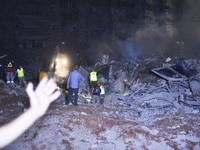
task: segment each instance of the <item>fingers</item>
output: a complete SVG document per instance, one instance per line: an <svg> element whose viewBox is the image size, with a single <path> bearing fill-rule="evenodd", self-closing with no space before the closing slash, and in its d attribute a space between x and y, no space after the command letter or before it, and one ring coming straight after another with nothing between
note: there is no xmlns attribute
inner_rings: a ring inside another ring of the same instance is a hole
<svg viewBox="0 0 200 150"><path fill-rule="evenodd" d="M60 95L60 91L53 92L56 90L57 85L54 81L53 79L49 79L49 81L47 77L44 77L40 82L37 87L35 91L35 93L33 89L33 84L31 83L29 83L26 90L29 97L31 98L35 98L36 94L39 99L46 99L50 102L51 102L57 99Z"/></svg>
<svg viewBox="0 0 200 150"><path fill-rule="evenodd" d="M40 82L37 88L36 87L36 92L41 94L46 95L50 97L50 101L52 101L59 97L60 93L59 91L55 92L54 93L55 89L56 91L57 85L54 81L53 79L49 79L49 81L47 77L44 77Z"/></svg>
<svg viewBox="0 0 200 150"><path fill-rule="evenodd" d="M33 85L32 83L28 83L28 85L26 89L27 93L29 97L33 97L34 96Z"/></svg>
<svg viewBox="0 0 200 150"><path fill-rule="evenodd" d="M52 102L57 99L60 95L61 94L60 91L57 91L53 93L50 97L50 102Z"/></svg>
<svg viewBox="0 0 200 150"><path fill-rule="evenodd" d="M43 92L44 92L49 95L54 92L57 86L53 79L49 79L48 81L48 77L44 77L40 82L36 89L36 92L39 93L42 91Z"/></svg>
<svg viewBox="0 0 200 150"><path fill-rule="evenodd" d="M50 79L47 83L45 88L44 91L49 95L50 95L56 90L57 84L55 83L53 79Z"/></svg>
<svg viewBox="0 0 200 150"><path fill-rule="evenodd" d="M34 90L33 89L33 84L32 83L28 83L28 85L26 89L27 93L28 94L31 106L36 104L34 103L36 102L35 99L36 99Z"/></svg>
<svg viewBox="0 0 200 150"><path fill-rule="evenodd" d="M43 77L41 81L39 83L36 89L36 92L42 90L40 89L44 89L48 80L48 77Z"/></svg>

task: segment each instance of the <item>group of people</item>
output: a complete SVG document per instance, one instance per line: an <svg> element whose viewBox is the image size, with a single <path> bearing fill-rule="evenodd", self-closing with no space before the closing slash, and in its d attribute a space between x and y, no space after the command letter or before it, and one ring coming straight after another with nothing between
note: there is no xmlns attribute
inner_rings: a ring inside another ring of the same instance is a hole
<svg viewBox="0 0 200 150"><path fill-rule="evenodd" d="M35 121L45 114L50 104L60 96L60 91L57 90L57 86L53 79L48 79L48 77L43 77L41 81L39 83L35 89L35 91L32 83L28 83L27 88L26 86L26 91L29 97L30 102L30 106L27 110L14 120L0 127L0 148L2 148L10 144L11 143L27 130ZM78 70L78 66L76 65L74 71L70 72L67 83L67 88L69 88L69 93L68 98L66 104L68 105L70 101L72 94L75 93L75 98L73 103L76 107L77 105L79 84L80 84L84 83L85 79ZM100 102L101 95L102 97L102 90L103 92L105 96L105 92L104 88L102 89L102 85L98 81L98 73L93 70L90 74L90 82L92 85L92 95L99 104ZM7 79L7 83L14 83L14 76L15 70L14 65L14 61L10 61L12 62L9 62L6 68ZM20 77L24 77L23 67L22 69L21 65L17 71L19 81L24 82L24 81L25 80ZM96 96L99 98L95 98Z"/></svg>
<svg viewBox="0 0 200 150"><path fill-rule="evenodd" d="M26 91L29 97L30 103L30 107L18 117L14 120L0 127L0 149L3 148L11 143L15 140L22 134L38 119L45 114L50 104L59 97L60 93L60 91L56 90L57 86L53 79L49 79L45 76L40 82L34 91L33 83L29 83L26 88ZM6 67L6 75L7 83L14 83L15 72L14 61L10 61ZM22 67L20 66L17 70L19 81L21 83L25 81L23 78L24 76L24 72ZM6 53L5 55L1 56L0 57L1 58L7 57Z"/></svg>
<svg viewBox="0 0 200 150"><path fill-rule="evenodd" d="M26 83L24 75L25 73L24 68L23 70L22 66L18 66L20 67L16 70L14 63L14 62L12 59L7 65L5 68L5 71L7 83L14 83L15 75L17 74L19 82L19 86L22 86L23 83L25 87L26 85ZM0 56L0 58L3 58L7 56L7 54L3 54L5 55ZM1 68L1 64L0 66Z"/></svg>
<svg viewBox="0 0 200 150"><path fill-rule="evenodd" d="M68 96L65 105L69 105L71 98L74 92L74 101L72 101L72 104L76 106L78 106L78 95L79 85L83 84L85 81L85 79L79 71L78 72L79 67L80 66L76 65L73 71L71 71L68 77L67 82L67 89L69 89ZM105 92L105 90L103 86L99 81L98 83L98 71L97 73L94 69L90 74L89 77L90 85L90 89L92 100L91 102L94 103L103 104L104 100Z"/></svg>
<svg viewBox="0 0 200 150"><path fill-rule="evenodd" d="M13 59L12 62L11 60L5 68L5 71L7 83L14 83L14 82L15 77L16 73L19 81L19 86L22 86L24 84L25 87L27 85L25 79L24 74L25 76L25 72L23 68L21 67L23 66L18 66L20 67L16 70Z"/></svg>
<svg viewBox="0 0 200 150"><path fill-rule="evenodd" d="M100 83L102 82L98 82L98 71L97 73L94 69L90 74L89 76L90 86L91 91L92 95L92 99L93 103L103 104L105 95L105 90L102 84Z"/></svg>

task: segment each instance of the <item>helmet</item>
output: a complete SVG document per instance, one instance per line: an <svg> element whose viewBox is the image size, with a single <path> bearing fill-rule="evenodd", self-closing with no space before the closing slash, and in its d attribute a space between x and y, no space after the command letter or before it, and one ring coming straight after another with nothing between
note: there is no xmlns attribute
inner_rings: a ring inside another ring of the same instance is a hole
<svg viewBox="0 0 200 150"><path fill-rule="evenodd" d="M98 84L99 88L101 85L101 83L99 81Z"/></svg>

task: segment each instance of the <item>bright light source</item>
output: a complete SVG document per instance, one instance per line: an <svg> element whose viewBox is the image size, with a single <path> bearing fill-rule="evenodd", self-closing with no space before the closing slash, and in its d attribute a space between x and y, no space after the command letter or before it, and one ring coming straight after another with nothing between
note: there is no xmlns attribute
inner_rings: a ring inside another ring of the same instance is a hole
<svg viewBox="0 0 200 150"><path fill-rule="evenodd" d="M66 64L67 60L66 62L66 59L62 59L62 64Z"/></svg>
<svg viewBox="0 0 200 150"><path fill-rule="evenodd" d="M54 66L55 67L55 71L54 74L56 75L55 79L56 77L56 81L60 81L60 78L66 77L69 73L70 64L70 60L66 54L58 53L56 58L53 58L51 66L51 70ZM56 64L55 62L56 60Z"/></svg>

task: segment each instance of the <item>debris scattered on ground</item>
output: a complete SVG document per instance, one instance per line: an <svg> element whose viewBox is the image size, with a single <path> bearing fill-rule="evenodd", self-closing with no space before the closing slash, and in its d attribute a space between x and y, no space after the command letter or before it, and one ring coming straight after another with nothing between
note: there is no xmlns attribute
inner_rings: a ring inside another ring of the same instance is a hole
<svg viewBox="0 0 200 150"><path fill-rule="evenodd" d="M14 150L29 149L58 149L62 150L71 149L108 149L112 150L123 149L161 149L165 146L165 149L178 149L182 150L191 149L195 150L200 149L200 133L199 129L200 123L199 117L200 101L199 96L200 64L198 60L189 59L184 61L184 72L179 72L174 67L181 61L177 58L154 58L123 59L112 61L106 61L100 62L90 68L81 67L81 72L86 76L90 72L92 67L96 67L99 73L100 82L104 85L106 93L104 105L92 104L86 100L91 98L88 89L88 82L79 88L79 106L67 105L63 105L67 94L65 90L58 100L52 103L46 114L41 118L17 140L5 148L5 150L16 149ZM25 88L21 89L1 81L0 84L1 89L0 106L0 124L2 125L12 120L18 116L29 107L28 99L25 90Z"/></svg>

